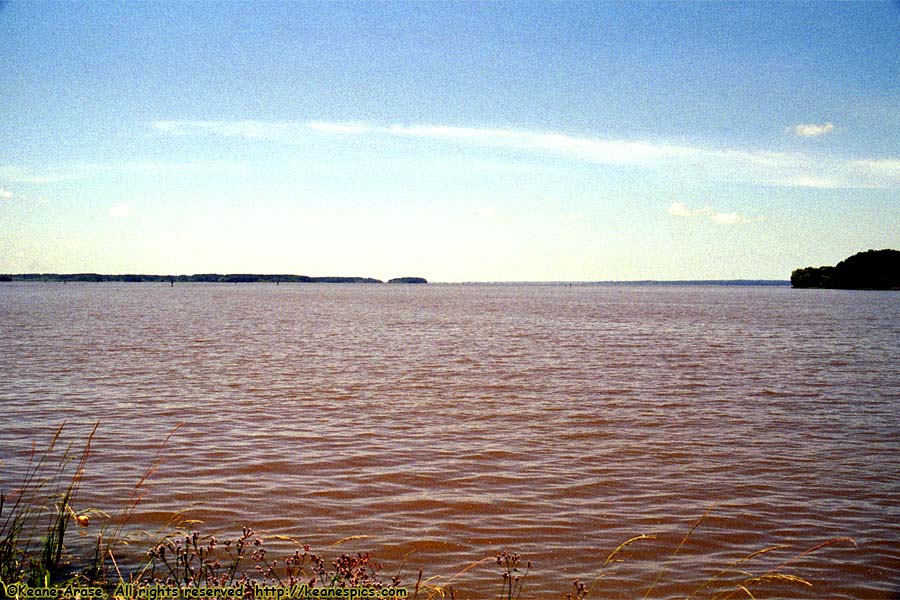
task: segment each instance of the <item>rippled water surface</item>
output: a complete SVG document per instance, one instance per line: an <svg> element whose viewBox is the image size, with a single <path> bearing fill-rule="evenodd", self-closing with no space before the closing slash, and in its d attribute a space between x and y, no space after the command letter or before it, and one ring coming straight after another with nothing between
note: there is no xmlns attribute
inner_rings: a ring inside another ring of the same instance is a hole
<svg viewBox="0 0 900 600"><path fill-rule="evenodd" d="M370 550L391 574L402 567L404 583L412 588L419 570L449 578L480 558L509 549L535 562L524 587L529 598L560 598L576 579L591 580L611 550L637 534L656 534L655 539L636 542L606 571L593 597L640 598L657 577L650 598L684 597L732 562L774 544L790 544L740 565L757 575L824 541L847 536L857 544L835 543L786 567L816 584L813 592L782 586L762 597L895 598L900 586L900 294L758 287L676 286L401 285L0 284L0 451L4 487L12 483L31 442L44 443L64 420L71 439L100 421L83 490L83 504L115 512L149 467L166 436L175 428L133 519L135 528L156 531L176 510L203 521L203 532L234 535L244 525L306 541L324 553ZM451 581L458 598L493 598L503 584L496 565L484 562ZM691 525L714 504L707 517L678 550ZM349 536L366 536L329 549L330 544Z"/></svg>

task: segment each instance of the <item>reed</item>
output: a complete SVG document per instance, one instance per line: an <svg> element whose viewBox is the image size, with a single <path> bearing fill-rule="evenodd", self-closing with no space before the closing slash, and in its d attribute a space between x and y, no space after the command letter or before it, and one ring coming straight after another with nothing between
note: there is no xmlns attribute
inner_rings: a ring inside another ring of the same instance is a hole
<svg viewBox="0 0 900 600"><path fill-rule="evenodd" d="M120 582L124 582L115 558L115 553L119 546L128 544L131 534L125 530L132 521L134 514L144 497L147 482L158 469L164 457L163 453L170 440L184 424L180 423L172 428L157 448L150 465L130 491L123 507L113 519L107 512L101 515L106 518L98 533L93 556L88 567L81 571L80 578L90 584L109 582L110 577L109 567L113 567ZM181 515L175 514L170 522L170 526L181 521ZM145 532L138 532L148 538L151 534Z"/></svg>
<svg viewBox="0 0 900 600"><path fill-rule="evenodd" d="M65 537L72 519L79 525L87 525L90 511L76 512L73 505L90 451L91 444L98 426L94 426L81 450L76 452L73 443L60 449L64 423L56 430L46 448L39 451L36 446L32 445L28 464L19 487L12 492L0 491L0 578L4 581L25 582L32 586L47 585L60 579L65 571Z"/></svg>
<svg viewBox="0 0 900 600"><path fill-rule="evenodd" d="M128 542L129 533L124 532L143 496L144 484L160 464L163 448L181 425L176 426L162 442L150 467L132 489L123 509L113 517L105 511L95 508L76 510L77 497L99 423L94 423L80 450L74 442L63 444L66 425L64 421L55 431L47 445L39 449L36 444L32 444L27 465L14 490L0 489L0 581L7 583L24 583L33 587L46 587L65 581L104 585L111 581L110 567L122 578L115 560L114 549ZM101 520L91 557L69 555L66 540L72 523L85 530Z"/></svg>
<svg viewBox="0 0 900 600"><path fill-rule="evenodd" d="M711 600L729 600L736 597L758 598L753 592L760 594L764 592L766 584L786 584L809 588L814 588L813 584L807 580L786 570L789 566L814 553L829 546L840 544L846 544L856 547L855 541L847 537L840 537L824 541L798 553L773 567L768 568L762 567L759 573L755 574L748 570L747 563L775 551L788 550L790 545L779 544L755 551L734 561L700 583L684 600L692 600L700 598L703 592ZM564 600L584 600L597 597L593 592L606 573L605 569L611 564L620 560L618 556L632 544L644 540L656 539L657 535L639 535L622 543L608 555L590 586L578 580L573 583L574 591L565 595ZM652 592L663 579L677 556L689 539L707 518L714 509L714 504L698 519L692 525L676 547L656 573L652 581L642 596L643 600L653 597Z"/></svg>

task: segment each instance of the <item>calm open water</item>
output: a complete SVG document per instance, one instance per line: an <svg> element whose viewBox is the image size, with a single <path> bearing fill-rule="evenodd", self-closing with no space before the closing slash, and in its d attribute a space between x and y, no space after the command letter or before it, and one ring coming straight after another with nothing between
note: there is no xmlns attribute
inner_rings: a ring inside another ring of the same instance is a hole
<svg viewBox="0 0 900 600"><path fill-rule="evenodd" d="M577 577L590 580L615 546L640 533L658 537L635 543L607 571L592 597L639 599L658 576L650 598L683 598L729 563L774 544L790 544L740 565L757 575L824 541L848 535L857 545L835 544L791 564L787 571L811 580L816 588L778 587L756 597L895 598L900 590L900 294L765 287L686 286L394 285L42 284L0 284L0 454L4 487L10 488L32 440L43 445L64 419L70 441L100 422L79 505L118 512L173 427L184 422L165 447L133 521L135 529L158 531L176 510L203 521L203 533L238 534L242 525L301 539L327 556L370 549L391 574L402 566L404 583L412 589L420 567L429 575L451 576L480 558L509 549L536 563L524 586L528 598L559 598ZM484 563L451 580L458 598L493 598L502 585L497 565ZM673 558L690 526L715 503L713 510ZM329 544L349 536L367 536L329 549Z"/></svg>

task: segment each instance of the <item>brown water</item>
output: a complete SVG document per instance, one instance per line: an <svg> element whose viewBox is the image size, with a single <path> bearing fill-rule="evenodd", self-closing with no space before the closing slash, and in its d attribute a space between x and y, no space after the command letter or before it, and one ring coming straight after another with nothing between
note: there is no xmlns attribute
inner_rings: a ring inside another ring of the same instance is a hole
<svg viewBox="0 0 900 600"><path fill-rule="evenodd" d="M650 598L683 597L732 561L774 544L791 544L741 565L758 574L825 540L848 535L857 543L829 545L787 569L810 580L816 588L779 587L763 597L846 598L893 598L900 588L900 294L721 286L503 286L274 285L17 284L0 284L0 452L7 486L32 439L44 443L58 424L67 419L70 439L100 420L82 503L115 512L148 467L166 434L183 422L161 454L162 461L135 516L135 528L157 530L175 510L201 520L204 533L236 534L245 523L267 533L292 535L326 554L370 549L391 574L402 566L404 583L412 588L418 571L447 577L500 550L516 551L536 563L524 587L528 598L560 598L575 578L590 579L616 545L635 535L656 533L656 539L636 543L611 567L594 597L639 598L661 574ZM484 563L451 581L459 598L494 598L502 583L496 564ZM673 558L689 527L715 502L714 509ZM328 548L335 540L356 535L370 536Z"/></svg>

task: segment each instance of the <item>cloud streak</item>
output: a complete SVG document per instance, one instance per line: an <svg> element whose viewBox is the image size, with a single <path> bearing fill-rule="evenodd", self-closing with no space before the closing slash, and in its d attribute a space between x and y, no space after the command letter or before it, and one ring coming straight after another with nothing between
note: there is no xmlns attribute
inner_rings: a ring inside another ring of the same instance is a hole
<svg viewBox="0 0 900 600"><path fill-rule="evenodd" d="M0 165L0 178L9 182L32 184L45 184L61 182L78 178L80 176L70 173L36 174L28 170L15 165Z"/></svg>
<svg viewBox="0 0 900 600"><path fill-rule="evenodd" d="M199 175L210 176L223 174L234 175L245 175L249 172L245 164L234 161L169 161L148 160L132 162L85 163L72 163L57 170L44 173L37 173L16 165L0 165L0 183L9 182L19 184L46 185L87 179L109 173L125 173L135 175L190 177Z"/></svg>
<svg viewBox="0 0 900 600"><path fill-rule="evenodd" d="M900 188L900 158L849 159L820 157L797 152L721 148L646 140L581 137L560 133L507 129L447 126L443 125L375 125L349 122L161 121L152 124L158 131L172 135L214 135L275 142L296 145L308 143L315 136L329 135L350 138L357 136L382 136L496 150L505 152L514 151L532 157L536 155L607 166L652 169L670 177L738 182L777 187L802 188ZM826 134L835 128L830 122L823 125L797 125L797 134L809 137Z"/></svg>
<svg viewBox="0 0 900 600"><path fill-rule="evenodd" d="M693 218L706 219L718 225L731 225L746 224L763 221L764 217L748 217L739 213L733 212L725 213L719 212L708 206L700 208L690 208L685 203L677 202L670 205L665 211L675 218L695 219Z"/></svg>
<svg viewBox="0 0 900 600"><path fill-rule="evenodd" d="M32 197L23 195L8 188L0 185L0 203L7 202L18 202L44 201L44 197Z"/></svg>
<svg viewBox="0 0 900 600"><path fill-rule="evenodd" d="M312 130L324 133L337 134L361 134L369 131L369 126L357 123L341 123L319 122L307 122L306 127Z"/></svg>
<svg viewBox="0 0 900 600"><path fill-rule="evenodd" d="M107 212L110 217L118 218L122 218L130 216L132 212L132 208L129 204L124 202L120 202L110 207Z"/></svg>
<svg viewBox="0 0 900 600"><path fill-rule="evenodd" d="M830 121L823 124L799 124L794 127L793 130L796 135L802 137L820 137L830 133L836 128Z"/></svg>

